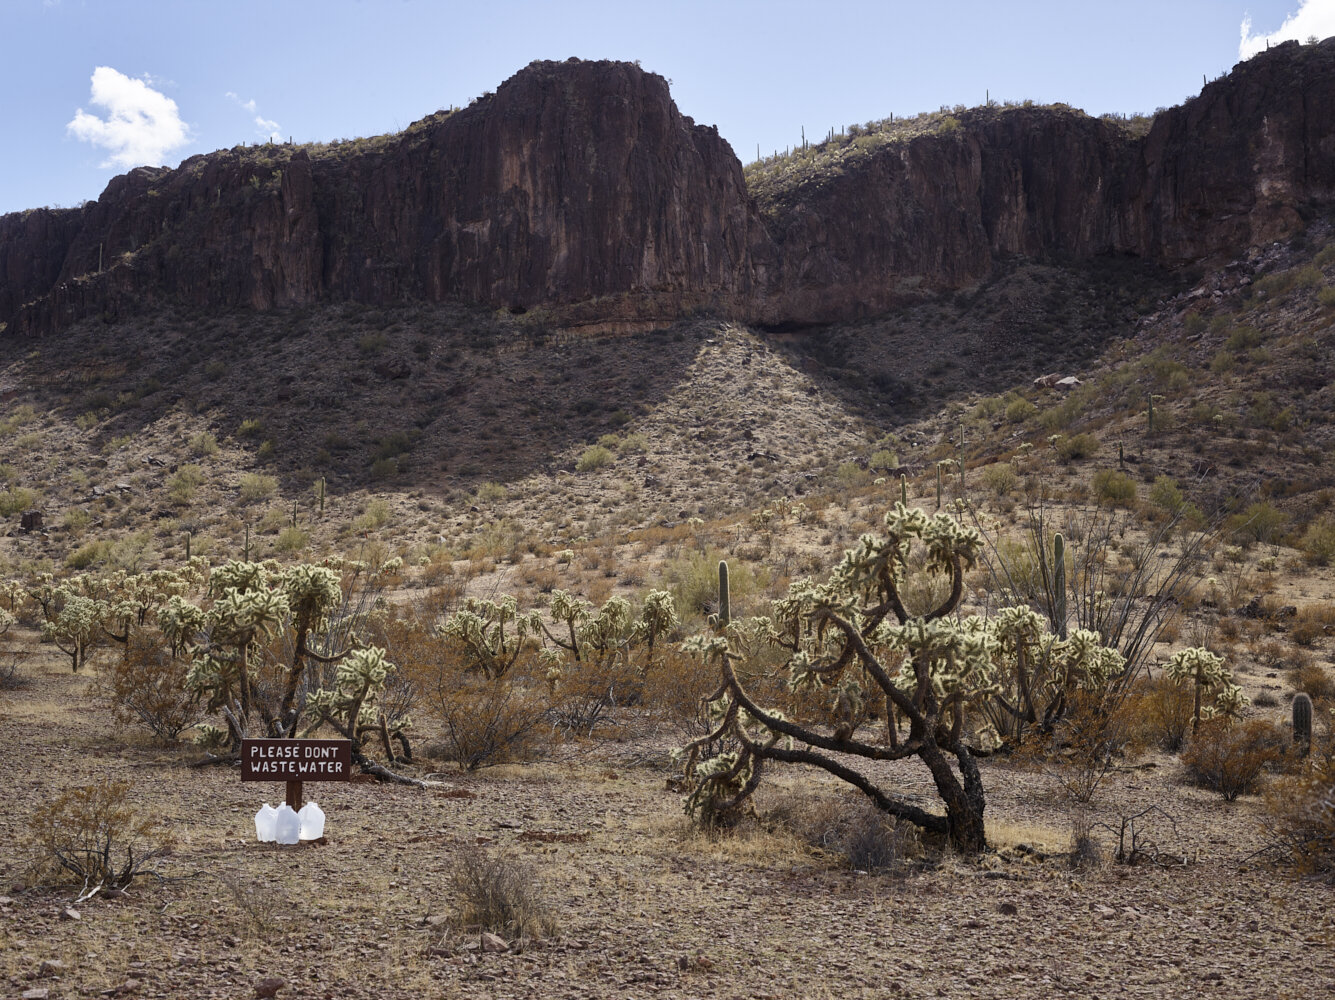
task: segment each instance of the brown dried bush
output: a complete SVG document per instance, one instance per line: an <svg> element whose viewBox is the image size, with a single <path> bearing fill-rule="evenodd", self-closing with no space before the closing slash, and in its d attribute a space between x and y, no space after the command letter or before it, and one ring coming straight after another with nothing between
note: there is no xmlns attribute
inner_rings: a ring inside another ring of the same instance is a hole
<svg viewBox="0 0 1335 1000"><path fill-rule="evenodd" d="M1315 603L1299 609L1290 628L1290 639L1302 646L1310 646L1330 633L1335 623L1335 605L1327 603Z"/></svg>
<svg viewBox="0 0 1335 1000"><path fill-rule="evenodd" d="M77 900L84 900L100 892L126 888L138 875L149 874L148 863L171 852L172 840L167 832L156 827L151 820L137 816L126 800L131 784L123 781L106 781L96 784L69 788L35 812L30 822L30 842L33 852L34 872L38 879L55 883L72 880L83 884Z"/></svg>
<svg viewBox="0 0 1335 1000"><path fill-rule="evenodd" d="M1295 690L1309 695L1314 702L1335 700L1335 678L1331 671L1313 662L1308 662L1290 671L1289 678Z"/></svg>
<svg viewBox="0 0 1335 1000"><path fill-rule="evenodd" d="M825 795L790 799L766 813L766 819L784 828L801 841L821 851L842 855L851 869L868 872L902 872L907 862L921 858L924 853L920 830L913 824L897 820L879 809L862 795Z"/></svg>
<svg viewBox="0 0 1335 1000"><path fill-rule="evenodd" d="M188 690L186 680L190 665L189 660L173 656L169 641L158 631L133 626L129 631L120 657L115 660L101 679L117 722L126 726L142 726L163 742L172 743L204 717L197 697Z"/></svg>
<svg viewBox="0 0 1335 1000"><path fill-rule="evenodd" d="M1253 789L1264 772L1282 759L1287 740L1282 730L1261 719L1232 724L1223 718L1204 721L1180 757L1190 776L1197 785L1217 791L1229 802Z"/></svg>
<svg viewBox="0 0 1335 1000"><path fill-rule="evenodd" d="M1312 760L1299 775L1279 780L1266 791L1266 804L1268 815L1265 825L1273 848L1297 866L1300 871L1335 881L1335 757L1329 756Z"/></svg>
<svg viewBox="0 0 1335 1000"><path fill-rule="evenodd" d="M1192 723L1194 704L1193 692L1190 686L1176 683L1164 675L1142 685L1133 701L1147 742L1155 742L1165 751L1176 752L1182 748Z"/></svg>
<svg viewBox="0 0 1335 1000"><path fill-rule="evenodd" d="M548 708L545 687L532 676L533 658L530 654L523 655L503 677L491 678L469 669L462 658L448 650L438 662L426 699L429 708L443 726L445 738L445 756L469 770L488 765L529 757Z"/></svg>
<svg viewBox="0 0 1335 1000"><path fill-rule="evenodd" d="M702 700L718 688L718 671L702 658L685 653L675 644L656 652L653 661L644 671L642 701L646 708L668 725L690 736L702 735L709 730L707 714L703 710Z"/></svg>

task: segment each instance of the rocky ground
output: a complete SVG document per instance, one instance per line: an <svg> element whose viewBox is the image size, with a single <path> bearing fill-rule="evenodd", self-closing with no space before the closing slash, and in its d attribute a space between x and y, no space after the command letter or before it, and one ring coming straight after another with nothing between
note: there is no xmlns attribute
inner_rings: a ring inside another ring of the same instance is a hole
<svg viewBox="0 0 1335 1000"><path fill-rule="evenodd" d="M428 761L410 771L433 782L428 790L371 783L306 785L328 814L326 843L284 849L255 843L251 815L282 786L241 783L234 769L188 767L192 752L151 746L113 727L92 680L39 653L23 670L28 683L0 695L0 784L9 800L0 817L0 994L9 997L256 997L280 981L278 997L984 997L1311 997L1335 991L1335 913L1328 886L1300 881L1255 853L1265 846L1263 803L1248 795L1232 804L1185 783L1175 758L1150 754L1116 773L1094 799L1092 819L1103 858L1074 867L1068 855L1074 814L1047 771L985 761L992 852L975 861L941 854L905 836L881 873L858 871L820 835L858 805L821 776L785 771L763 791L760 823L730 835L706 836L687 826L665 752L680 737L643 719L627 719L611 739L553 744L543 761L462 774ZM129 780L134 806L176 837L176 850L122 896L72 903L79 886L29 887L29 821L35 809L64 789L109 778ZM481 859L499 860L528 887L531 912L551 918L547 933L502 942L461 925L451 877ZM1132 866L1110 860L1123 819L1151 807L1135 828L1156 859ZM921 775L904 763L901 787L931 801Z"/></svg>

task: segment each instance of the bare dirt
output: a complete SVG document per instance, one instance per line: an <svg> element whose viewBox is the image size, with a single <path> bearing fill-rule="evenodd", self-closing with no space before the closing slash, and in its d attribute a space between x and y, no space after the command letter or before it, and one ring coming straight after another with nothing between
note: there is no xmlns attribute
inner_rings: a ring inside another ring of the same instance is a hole
<svg viewBox="0 0 1335 1000"><path fill-rule="evenodd" d="M49 996L252 997L265 978L282 978L280 997L1052 997L1309 997L1335 990L1335 914L1328 887L1299 881L1254 855L1265 844L1262 802L1247 796L1232 804L1185 783L1175 758L1152 754L1119 771L1094 801L1094 819L1111 827L1153 805L1138 827L1157 853L1157 863L1114 864L1112 830L1095 828L1105 860L1074 868L1068 857L1072 812L1046 773L985 760L992 851L975 861L914 847L884 874L863 873L781 821L844 794L825 778L791 769L777 775L761 796L761 822L733 834L709 836L690 829L666 780L673 771L665 752L680 737L633 718L612 739L553 744L545 760L462 775L426 761L413 772L440 783L426 790L369 783L306 785L328 814L326 843L281 849L255 842L252 815L263 800L281 796L281 785L242 784L235 769L188 767L189 751L154 747L114 728L89 679L41 653L24 670L29 682L0 700L0 783L8 800L1 816L0 994ZM169 883L141 877L123 897L78 903L76 920L65 913L79 887L26 888L28 817L61 790L110 777L131 780L135 805L173 833L178 846L158 867ZM478 932L453 928L449 873L478 846L489 855L532 866L536 894L550 904L558 929L544 939L511 941L505 953L485 952ZM932 800L922 776L906 763L896 778L909 794Z"/></svg>

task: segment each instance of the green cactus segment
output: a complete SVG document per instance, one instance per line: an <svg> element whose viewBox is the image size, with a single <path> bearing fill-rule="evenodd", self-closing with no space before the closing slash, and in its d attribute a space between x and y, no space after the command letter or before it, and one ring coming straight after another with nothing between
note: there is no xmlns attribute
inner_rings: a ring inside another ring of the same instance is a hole
<svg viewBox="0 0 1335 1000"><path fill-rule="evenodd" d="M1311 698L1305 693L1299 693L1293 698L1292 709L1293 741L1295 747L1303 757L1310 752L1312 741L1313 708Z"/></svg>
<svg viewBox="0 0 1335 1000"><path fill-rule="evenodd" d="M1067 602L1066 569L1064 546L1064 540L1061 533L1055 533L1053 541L1053 582L1054 614L1060 640L1065 640L1067 636Z"/></svg>
<svg viewBox="0 0 1335 1000"><path fill-rule="evenodd" d="M728 572L728 567L726 561L719 561L719 592L718 615L718 626L720 631L725 630L731 621L730 606L730 594Z"/></svg>

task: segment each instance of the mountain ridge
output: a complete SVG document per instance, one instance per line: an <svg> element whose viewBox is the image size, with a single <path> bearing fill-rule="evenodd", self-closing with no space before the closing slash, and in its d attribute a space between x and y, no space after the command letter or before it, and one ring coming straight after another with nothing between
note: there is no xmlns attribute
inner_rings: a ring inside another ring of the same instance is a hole
<svg viewBox="0 0 1335 1000"><path fill-rule="evenodd" d="M873 315L930 293L974 287L1010 258L1060 260L1131 254L1170 268L1228 256L1293 233L1335 199L1335 38L1316 45L1287 43L1242 64L1183 105L1160 112L1145 136L1065 108L980 108L948 118L949 127L879 146L816 178L799 176L757 201L728 142L678 111L662 77L621 62L534 62L463 110L431 114L399 134L320 147L257 145L192 157L173 170L143 167L113 179L98 201L76 209L39 209L0 217L0 321L11 335L46 335L87 317L115 320L160 304L265 310L347 301L375 304L460 301L518 312L540 310L557 325L653 324L701 314L772 326L812 325Z"/></svg>

